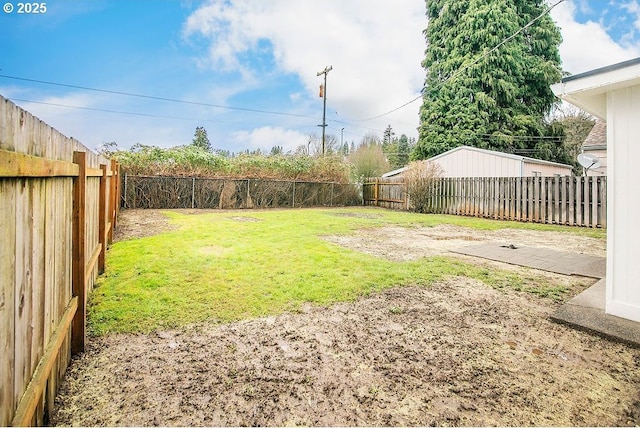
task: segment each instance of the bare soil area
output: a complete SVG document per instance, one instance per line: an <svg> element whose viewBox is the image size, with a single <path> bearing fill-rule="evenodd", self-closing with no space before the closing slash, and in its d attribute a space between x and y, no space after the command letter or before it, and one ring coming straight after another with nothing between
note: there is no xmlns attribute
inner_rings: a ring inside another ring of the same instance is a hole
<svg viewBox="0 0 640 428"><path fill-rule="evenodd" d="M281 425L349 426L358 425L590 425L640 425L640 350L553 323L548 318L560 303L521 292L494 289L468 278L451 278L428 287L400 287L329 307L306 306L299 312L223 325L203 324L145 335L115 335L90 339L87 351L73 362L64 381L50 423L54 425L210 425ZM510 230L485 232L450 226L415 229L389 228L388 234L363 231L350 237L324 237L330 241L395 261L400 248L407 259L428 256L483 240L501 241L513 245L539 246L604 255L604 241L555 233ZM129 230L121 239L139 235L135 228L158 231L167 220L152 211L122 211L119 233ZM594 282L590 279L569 277L470 258L466 260L521 271L523 276L570 285L575 294ZM252 215L248 212L232 213L245 222Z"/></svg>

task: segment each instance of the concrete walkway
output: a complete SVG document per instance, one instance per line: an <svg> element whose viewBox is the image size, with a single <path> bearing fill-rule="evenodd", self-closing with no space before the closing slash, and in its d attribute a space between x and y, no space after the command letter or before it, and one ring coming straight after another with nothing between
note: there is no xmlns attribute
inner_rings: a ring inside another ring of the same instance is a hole
<svg viewBox="0 0 640 428"><path fill-rule="evenodd" d="M522 247L492 242L455 249L451 252L472 256L568 275L577 275L599 279L595 284L572 299L559 308L550 318L555 321L562 323L612 339L640 347L640 323L613 316L605 313L606 283L605 275L606 271L606 258L582 254L554 250L545 248L527 247Z"/></svg>

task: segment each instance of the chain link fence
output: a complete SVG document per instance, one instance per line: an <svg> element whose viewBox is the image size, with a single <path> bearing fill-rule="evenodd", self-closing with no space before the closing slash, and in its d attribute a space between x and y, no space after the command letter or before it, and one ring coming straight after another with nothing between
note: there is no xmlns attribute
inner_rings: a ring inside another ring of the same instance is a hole
<svg viewBox="0 0 640 428"><path fill-rule="evenodd" d="M349 206L362 204L359 186L355 184L344 184L332 182L312 182L289 180L239 179L219 178L148 176L129 175L124 174L123 179L122 203L124 208L169 209L174 208L225 209L289 207L293 208L322 206Z"/></svg>

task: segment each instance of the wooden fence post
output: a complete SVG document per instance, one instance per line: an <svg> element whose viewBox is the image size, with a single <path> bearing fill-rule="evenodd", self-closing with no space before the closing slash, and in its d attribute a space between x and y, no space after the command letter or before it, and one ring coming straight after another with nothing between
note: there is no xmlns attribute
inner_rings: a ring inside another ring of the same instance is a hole
<svg viewBox="0 0 640 428"><path fill-rule="evenodd" d="M377 206L378 206L378 202L379 186L379 178L376 177L374 187L374 205Z"/></svg>
<svg viewBox="0 0 640 428"><path fill-rule="evenodd" d="M110 160L110 167L111 172L110 183L108 216L108 223L109 225L107 243L112 244L114 229L116 226L117 218L119 211L121 193L120 174L120 165L114 160Z"/></svg>
<svg viewBox="0 0 640 428"><path fill-rule="evenodd" d="M107 239L106 235L108 234L107 227L108 218L105 211L110 208L110 204L107 200L107 196L106 192L107 186L107 165L101 164L100 168L102 171L102 176L100 177L99 190L99 211L98 215L99 219L98 223L99 231L98 229L99 244L101 248L98 260L98 273L101 274L105 271L105 259L107 243Z"/></svg>
<svg viewBox="0 0 640 428"><path fill-rule="evenodd" d="M603 228L606 228L606 177L597 177L598 195L598 223L597 225Z"/></svg>
<svg viewBox="0 0 640 428"><path fill-rule="evenodd" d="M583 212L582 208L583 202L582 204L583 186L583 177L576 177L576 185L575 196L576 200L575 215L575 223L578 227L583 225L582 216Z"/></svg>
<svg viewBox="0 0 640 428"><path fill-rule="evenodd" d="M598 200L597 177L593 177L590 179L591 191L591 222L590 227L595 228L598 224Z"/></svg>
<svg viewBox="0 0 640 428"><path fill-rule="evenodd" d="M86 152L76 152L74 154L74 163L78 164L79 170L78 176L75 180L73 194L73 238L72 261L72 288L73 296L78 296L78 308L74 316L72 323L72 335L71 346L72 354L76 354L80 352L84 351L86 334L86 292L85 273L86 267L85 240L86 236L85 231L86 189Z"/></svg>
<svg viewBox="0 0 640 428"><path fill-rule="evenodd" d="M122 185L120 178L121 174L121 166L119 162L115 162L115 168L114 173L115 171L117 177L116 180L116 188L115 209L113 215L112 227L115 228L117 225L121 203L122 191L121 185Z"/></svg>

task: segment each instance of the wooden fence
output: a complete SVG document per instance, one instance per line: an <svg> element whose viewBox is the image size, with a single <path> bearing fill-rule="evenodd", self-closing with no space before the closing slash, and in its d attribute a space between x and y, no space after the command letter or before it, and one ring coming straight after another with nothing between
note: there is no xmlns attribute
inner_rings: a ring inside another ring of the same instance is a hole
<svg viewBox="0 0 640 428"><path fill-rule="evenodd" d="M118 214L119 186L117 163L94 154L74 139L68 138L0 95L0 215L2 231L2 244L0 248L0 400L0 426L43 425L52 409L57 388L73 354L83 350L85 345L86 301L98 273L104 269L106 245L110 242Z"/></svg>
<svg viewBox="0 0 640 428"><path fill-rule="evenodd" d="M330 182L308 182L288 180L240 179L234 178L167 177L161 176L141 176L124 174L122 186L124 191L122 204L126 208L154 208L158 209L179 208L224 209L289 207L293 208L317 206L342 206L359 204L360 200L357 186L353 184L345 184Z"/></svg>
<svg viewBox="0 0 640 428"><path fill-rule="evenodd" d="M591 227L606 227L606 177L497 177L493 178L439 178L434 180L429 190L430 197L425 212L432 213L460 215L529 222ZM363 186L364 204L369 205L382 206L395 209L407 209L412 205L407 194L407 186L403 178L383 179L367 179Z"/></svg>
<svg viewBox="0 0 640 428"><path fill-rule="evenodd" d="M364 205L370 205L393 209L409 209L409 199L407 193L407 186L404 177L392 177L388 178L368 178L364 180L362 190Z"/></svg>

